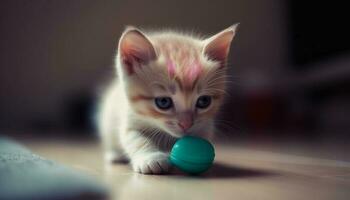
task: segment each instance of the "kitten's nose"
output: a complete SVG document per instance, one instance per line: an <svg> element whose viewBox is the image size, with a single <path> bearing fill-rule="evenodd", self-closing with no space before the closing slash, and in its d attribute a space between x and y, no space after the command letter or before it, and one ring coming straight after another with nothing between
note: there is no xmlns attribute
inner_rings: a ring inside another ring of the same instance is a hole
<svg viewBox="0 0 350 200"><path fill-rule="evenodd" d="M184 131L188 130L193 124L192 120L184 120L186 121L182 121L178 122L178 124L183 130Z"/></svg>
<svg viewBox="0 0 350 200"><path fill-rule="evenodd" d="M178 117L178 126L184 131L188 130L193 124L193 113L189 111L185 111L185 112L179 114Z"/></svg>

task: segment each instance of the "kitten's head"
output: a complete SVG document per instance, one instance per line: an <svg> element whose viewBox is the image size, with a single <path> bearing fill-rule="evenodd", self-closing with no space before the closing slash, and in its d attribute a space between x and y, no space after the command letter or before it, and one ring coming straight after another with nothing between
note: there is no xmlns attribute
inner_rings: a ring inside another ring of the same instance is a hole
<svg viewBox="0 0 350 200"><path fill-rule="evenodd" d="M186 134L196 134L198 135L207 134L208 128L220 106L225 92L226 72L226 62L231 42L235 34L237 25L234 25L207 39L201 39L186 35L170 32L144 34L139 30L135 28L127 28L121 37L119 43L119 48L117 60L118 64L118 72L126 85L127 96L135 114L142 119L152 123L152 126L162 130L175 137L180 137Z"/></svg>

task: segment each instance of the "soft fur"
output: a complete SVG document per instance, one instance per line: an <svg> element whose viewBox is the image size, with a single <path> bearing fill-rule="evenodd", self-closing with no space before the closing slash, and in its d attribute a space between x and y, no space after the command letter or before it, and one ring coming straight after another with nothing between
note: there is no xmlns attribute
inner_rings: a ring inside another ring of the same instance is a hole
<svg viewBox="0 0 350 200"><path fill-rule="evenodd" d="M214 118L221 104L225 93L226 73L226 61L231 42L235 34L237 25L234 25L207 39L203 39L189 35L169 31L163 32L144 33L133 27L128 27L122 35L119 41L116 63L117 76L104 93L100 104L99 125L99 130L105 150L105 157L107 161L117 161L128 159L136 172L147 174L156 174L169 172L168 153L176 139L188 134L210 139L214 133ZM167 110L160 110L155 104L154 97L172 97L174 108ZM195 107L197 100L200 95L210 95L213 103L207 108L201 109Z"/></svg>

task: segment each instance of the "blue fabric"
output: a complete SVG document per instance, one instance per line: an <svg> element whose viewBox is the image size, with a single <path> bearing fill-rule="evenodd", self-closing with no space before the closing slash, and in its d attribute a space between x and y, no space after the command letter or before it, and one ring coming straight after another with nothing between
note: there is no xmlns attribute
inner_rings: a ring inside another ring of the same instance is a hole
<svg viewBox="0 0 350 200"><path fill-rule="evenodd" d="M97 181L90 177L59 164L53 161L48 160L32 153L27 149L11 140L0 137L0 199L18 200L23 199L96 199L105 199L107 191L103 184L98 183Z"/></svg>

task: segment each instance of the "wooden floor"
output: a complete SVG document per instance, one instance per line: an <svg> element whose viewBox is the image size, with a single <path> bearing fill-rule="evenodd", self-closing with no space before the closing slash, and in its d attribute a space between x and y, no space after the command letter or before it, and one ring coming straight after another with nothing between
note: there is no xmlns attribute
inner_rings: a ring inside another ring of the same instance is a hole
<svg viewBox="0 0 350 200"><path fill-rule="evenodd" d="M339 199L350 200L350 162L337 160L315 156L321 149L314 148L310 151L302 150L297 151L289 150L283 151L279 148L267 147L245 144L230 145L216 144L216 158L215 165L205 175L198 177L185 176L180 174L174 175L142 175L134 173L127 164L104 165L100 148L97 142L92 140L61 140L53 139L48 140L30 139L18 139L22 143L36 153L47 158L57 161L87 173L106 183L111 188L111 199L139 200L144 199L156 200L160 199L173 200L198 199L237 199L241 200L250 199L263 199L270 200L277 199L306 200L315 199L319 200L328 199L334 200ZM294 150L298 147L294 145Z"/></svg>

